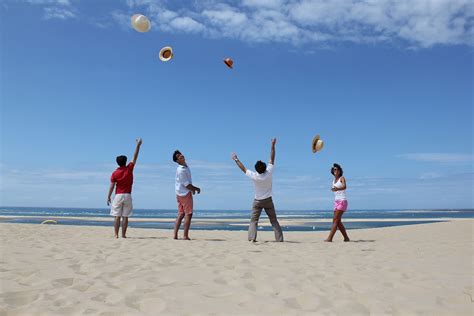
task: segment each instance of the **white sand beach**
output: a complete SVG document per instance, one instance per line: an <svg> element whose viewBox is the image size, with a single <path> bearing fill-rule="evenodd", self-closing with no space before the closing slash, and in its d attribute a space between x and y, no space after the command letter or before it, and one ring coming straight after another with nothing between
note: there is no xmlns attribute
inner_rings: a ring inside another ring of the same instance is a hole
<svg viewBox="0 0 474 316"><path fill-rule="evenodd" d="M273 243L273 232L259 232L259 243L248 243L246 231L191 231L191 241L171 240L172 230L138 229L130 227L127 239L114 239L112 227L100 227L18 224L0 224L1 247L0 276L0 315L236 315L380 315L473 315L473 292L473 220L347 231L353 241L345 244L338 232L333 243L323 242L328 232L285 232L285 243Z"/></svg>

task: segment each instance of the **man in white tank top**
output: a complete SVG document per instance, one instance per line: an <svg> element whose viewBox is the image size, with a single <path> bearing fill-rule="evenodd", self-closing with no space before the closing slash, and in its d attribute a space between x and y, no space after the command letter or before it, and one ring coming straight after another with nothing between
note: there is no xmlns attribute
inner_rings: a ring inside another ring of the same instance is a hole
<svg viewBox="0 0 474 316"><path fill-rule="evenodd" d="M272 198L272 178L274 166L275 154L275 149L276 139L274 138L271 143L271 155L268 167L262 161L258 161L255 166L256 172L246 169L244 165L239 160L235 153L232 154L232 158L243 172L253 181L255 193L252 210L252 215L248 233L248 240L256 242L258 221L262 211L264 208L272 225L275 235L276 241L281 242L283 241L283 236L281 228L278 222Z"/></svg>

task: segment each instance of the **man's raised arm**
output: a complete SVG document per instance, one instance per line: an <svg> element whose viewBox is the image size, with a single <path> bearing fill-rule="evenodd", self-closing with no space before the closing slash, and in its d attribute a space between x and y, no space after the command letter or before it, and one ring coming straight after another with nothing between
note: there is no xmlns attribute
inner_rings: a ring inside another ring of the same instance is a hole
<svg viewBox="0 0 474 316"><path fill-rule="evenodd" d="M141 138L137 138L136 141L136 147L133 158L132 162L135 166L137 160L141 144L142 144L142 140Z"/></svg>
<svg viewBox="0 0 474 316"><path fill-rule="evenodd" d="M237 165L243 172L244 173L248 172L247 171L247 170L243 164L242 164L235 153L232 153L231 158L235 161Z"/></svg>
<svg viewBox="0 0 474 316"><path fill-rule="evenodd" d="M275 150L276 138L273 138L271 141L271 152L270 161L269 163L273 165L274 164L275 156Z"/></svg>

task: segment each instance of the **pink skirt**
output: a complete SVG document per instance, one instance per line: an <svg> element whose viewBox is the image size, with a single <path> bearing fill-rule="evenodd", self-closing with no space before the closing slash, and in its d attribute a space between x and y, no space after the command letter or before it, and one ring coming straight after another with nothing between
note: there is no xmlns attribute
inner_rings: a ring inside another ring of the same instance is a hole
<svg viewBox="0 0 474 316"><path fill-rule="evenodd" d="M347 200L335 200L334 205L334 210L345 211L347 210L348 204Z"/></svg>

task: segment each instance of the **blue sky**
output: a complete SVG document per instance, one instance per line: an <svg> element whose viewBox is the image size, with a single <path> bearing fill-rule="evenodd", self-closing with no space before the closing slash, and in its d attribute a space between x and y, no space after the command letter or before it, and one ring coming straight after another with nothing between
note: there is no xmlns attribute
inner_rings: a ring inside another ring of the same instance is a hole
<svg viewBox="0 0 474 316"><path fill-rule="evenodd" d="M271 137L278 138L274 184L274 197L277 209L331 209L333 198L329 169L335 161L342 165L347 180L350 209L403 208L473 208L473 31L474 7L467 1L319 1L254 0L232 1L88 1L61 0L10 1L0 3L1 67L1 206L105 207L109 178L115 167L115 156L122 154L132 157L136 137L143 137L143 145L135 172L134 203L136 208L175 209L173 151L180 148L192 169L194 183L203 190L195 200L196 209L249 209L252 198L252 185L229 158L234 150L246 167L252 168L257 159L268 160ZM130 28L130 15L144 13L153 21L149 33L139 33ZM174 59L167 63L160 62L157 53L165 45L174 47ZM311 140L316 133L326 142L323 152L311 153ZM234 69L230 70L221 62L224 57L234 58Z"/></svg>

